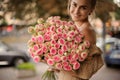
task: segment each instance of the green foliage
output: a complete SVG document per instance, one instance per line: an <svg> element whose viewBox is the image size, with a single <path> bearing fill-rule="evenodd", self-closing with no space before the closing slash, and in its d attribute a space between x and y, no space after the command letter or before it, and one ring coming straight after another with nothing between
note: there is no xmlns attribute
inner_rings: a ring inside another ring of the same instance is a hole
<svg viewBox="0 0 120 80"><path fill-rule="evenodd" d="M29 62L30 63L23 63L17 66L16 68L19 69L30 70L34 70L35 72L35 68L34 64L33 64Z"/></svg>

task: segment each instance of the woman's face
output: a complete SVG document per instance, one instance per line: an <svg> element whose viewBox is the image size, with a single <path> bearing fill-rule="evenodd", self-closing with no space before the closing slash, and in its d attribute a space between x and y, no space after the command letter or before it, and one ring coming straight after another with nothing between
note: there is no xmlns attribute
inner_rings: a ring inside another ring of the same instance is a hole
<svg viewBox="0 0 120 80"><path fill-rule="evenodd" d="M92 12L91 3L90 5L90 0L71 0L70 7L70 15L73 21L77 22L78 21L84 21L88 19L88 15Z"/></svg>

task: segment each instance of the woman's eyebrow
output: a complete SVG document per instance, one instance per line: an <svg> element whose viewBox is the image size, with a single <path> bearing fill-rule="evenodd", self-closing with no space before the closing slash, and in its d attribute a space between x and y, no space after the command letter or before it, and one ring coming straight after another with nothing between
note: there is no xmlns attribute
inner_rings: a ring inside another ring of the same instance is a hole
<svg viewBox="0 0 120 80"><path fill-rule="evenodd" d="M72 2L74 4L78 4L76 2Z"/></svg>

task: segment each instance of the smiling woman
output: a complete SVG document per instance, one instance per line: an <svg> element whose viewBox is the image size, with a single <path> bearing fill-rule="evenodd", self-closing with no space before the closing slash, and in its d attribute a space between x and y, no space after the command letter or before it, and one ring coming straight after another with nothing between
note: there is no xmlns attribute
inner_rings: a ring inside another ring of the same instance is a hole
<svg viewBox="0 0 120 80"><path fill-rule="evenodd" d="M92 76L95 73L102 67L103 63L101 56L102 52L96 45L96 37L95 33L96 34L93 28L88 20L89 17L94 10L95 9L96 1L97 0L69 0L68 5L68 12L70 16L74 22L78 31L82 32L85 37L85 40L88 40L90 43L91 44L90 48L89 52L90 51L88 56L87 60L86 60L80 64L80 67L78 71L77 70L77 74L76 72L68 71L60 71L58 74L58 80L89 80Z"/></svg>

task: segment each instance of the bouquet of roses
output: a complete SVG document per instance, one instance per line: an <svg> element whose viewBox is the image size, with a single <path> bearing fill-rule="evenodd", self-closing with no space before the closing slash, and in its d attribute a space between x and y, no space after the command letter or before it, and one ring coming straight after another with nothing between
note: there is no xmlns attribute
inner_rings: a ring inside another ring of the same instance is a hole
<svg viewBox="0 0 120 80"><path fill-rule="evenodd" d="M50 66L54 67L54 68L59 70L74 71L79 69L80 67L80 63L84 61L87 57L89 53L89 49L90 45L89 41L87 41L83 38L86 37L79 31L77 29L75 25L72 21L68 21L60 20L62 19L58 16L52 16L54 17L49 17L49 18L45 20L42 18L38 19L37 24L28 28L28 32L32 35L31 39L28 42L29 52L31 56L34 60L36 62L43 62L49 65ZM54 77L55 80L55 77L53 75L48 72L46 74L45 72L44 78L49 77Z"/></svg>

